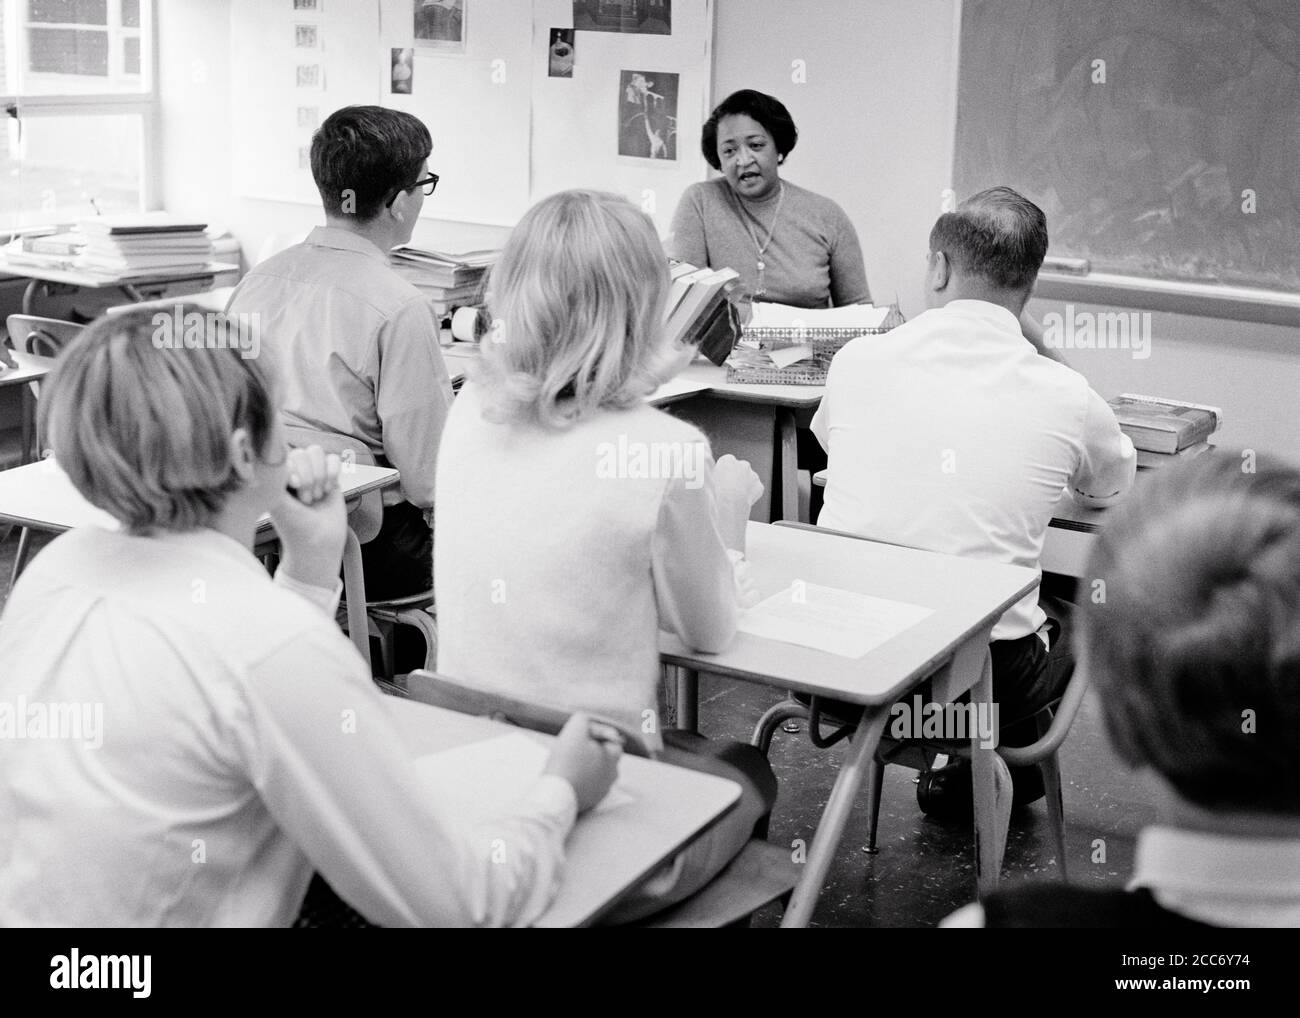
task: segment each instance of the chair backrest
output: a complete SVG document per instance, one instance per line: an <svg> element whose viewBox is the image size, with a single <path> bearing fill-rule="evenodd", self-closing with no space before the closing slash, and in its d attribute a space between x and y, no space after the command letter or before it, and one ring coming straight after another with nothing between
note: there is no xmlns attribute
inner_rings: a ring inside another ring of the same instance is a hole
<svg viewBox="0 0 1300 1018"><path fill-rule="evenodd" d="M295 447L320 446L325 452L338 454L343 460L345 471L349 463L374 465L375 459L371 450L362 442L349 436L297 426L286 425L285 430L289 443ZM358 505L349 515L349 523L359 542L365 544L377 536L382 525L383 507L381 492L375 491L362 496Z"/></svg>
<svg viewBox="0 0 1300 1018"><path fill-rule="evenodd" d="M14 314L7 317L6 324L11 343L17 351L31 355L54 357L69 343L84 330L85 326L76 323L30 315Z"/></svg>
<svg viewBox="0 0 1300 1018"><path fill-rule="evenodd" d="M520 700L501 694L478 689L441 674L419 669L408 674L405 689L390 687L410 699L466 714L492 717L524 728L549 734L557 734L570 717L570 712L540 703ZM610 719L593 715L593 719L617 729L623 738L625 752L634 756L649 758L656 756L640 733Z"/></svg>

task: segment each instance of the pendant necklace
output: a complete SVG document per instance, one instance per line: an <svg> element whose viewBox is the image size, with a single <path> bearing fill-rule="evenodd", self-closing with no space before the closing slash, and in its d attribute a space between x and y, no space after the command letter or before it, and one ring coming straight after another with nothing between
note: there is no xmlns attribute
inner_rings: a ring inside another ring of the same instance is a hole
<svg viewBox="0 0 1300 1018"><path fill-rule="evenodd" d="M758 274L758 287L754 293L755 297L765 296L765 253L771 242L776 228L784 199L784 182L781 182L778 200L772 222L765 241L760 244L758 237L748 219L753 218L761 228L761 222L741 204L742 220L757 250L756 267Z"/></svg>

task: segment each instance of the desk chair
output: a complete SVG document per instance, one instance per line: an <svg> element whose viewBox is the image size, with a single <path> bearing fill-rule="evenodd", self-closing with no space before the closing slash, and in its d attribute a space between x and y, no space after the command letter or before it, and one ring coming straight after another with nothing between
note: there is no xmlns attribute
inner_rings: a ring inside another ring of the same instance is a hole
<svg viewBox="0 0 1300 1018"><path fill-rule="evenodd" d="M1065 846L1063 801L1058 751L1067 736L1087 688L1085 671L1076 667L1059 701L1041 710L1035 717L1038 739L1027 747L996 746L999 764L995 768L996 795L1000 805L1005 794L1007 818L1010 810L1010 767L1038 765L1044 781L1046 804L1062 881L1068 880ZM965 740L894 740L885 735L868 774L869 840L865 851L876 855L878 822L885 764L895 763L928 773L937 755L970 757L970 743ZM792 698L767 710L756 725L751 742L766 755L777 726L788 719L801 718L808 723L810 741L819 748L827 748L851 735L856 725L823 714L823 706L815 696L807 705ZM862 536L788 521L773 524L863 540ZM825 736L820 727L823 719L840 726Z"/></svg>
<svg viewBox="0 0 1300 1018"><path fill-rule="evenodd" d="M633 925L655 927L714 927L738 924L746 925L754 912L779 898L787 901L801 874L786 848L754 837L712 881L689 898ZM381 681L380 687L391 694L466 714L485 715L546 734L557 734L569 718L569 713L540 703L528 702L466 686L458 681L430 671L418 670L409 673L405 688ZM653 759L655 755L639 732L603 718L623 735L625 752L635 756Z"/></svg>
<svg viewBox="0 0 1300 1018"><path fill-rule="evenodd" d="M396 632L397 625L413 626L421 632L426 646L426 666L431 667L436 660L437 638L435 622L429 611L435 601L430 589L404 598L371 601L367 598L362 605L347 604L348 630L360 648L366 641L354 634L373 634L380 642L383 677L390 682L394 680ZM376 538L381 526L383 513L382 492L376 491L363 496L349 516L350 530L344 554L344 571L354 589L364 589L362 560L360 546ZM291 445L302 447L319 444L326 452L339 454L346 466L347 462L374 465L374 455L364 443L348 436L287 425L285 430Z"/></svg>
<svg viewBox="0 0 1300 1018"><path fill-rule="evenodd" d="M60 320L21 314L7 316L6 325L10 345L19 352L37 356L54 357L84 329L84 325ZM40 383L34 381L27 385L22 397L23 403L21 429L20 464L32 463L43 445L36 413L36 402L39 397ZM20 530L18 547L10 582L10 590L22 570L30 551L31 531L25 527ZM8 538L10 528L5 528L0 534L0 542Z"/></svg>

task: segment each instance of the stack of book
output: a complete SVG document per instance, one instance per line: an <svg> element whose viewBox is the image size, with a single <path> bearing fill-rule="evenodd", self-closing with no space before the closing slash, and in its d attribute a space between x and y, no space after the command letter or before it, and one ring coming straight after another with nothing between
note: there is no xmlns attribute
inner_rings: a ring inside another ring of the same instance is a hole
<svg viewBox="0 0 1300 1018"><path fill-rule="evenodd" d="M453 254L422 249L405 244L390 251L390 264L397 273L421 290L433 304L437 315L448 317L458 306L478 306L483 300L486 274L499 257L500 251L490 250Z"/></svg>
<svg viewBox="0 0 1300 1018"><path fill-rule="evenodd" d="M84 220L79 225L86 242L75 262L76 268L107 276L125 278L192 269L202 269L212 261L213 245L204 223L178 219L162 213L102 216Z"/></svg>
<svg viewBox="0 0 1300 1018"><path fill-rule="evenodd" d="M677 262L670 265L671 285L665 308L665 332L668 338L679 344L696 346L715 364L722 365L730 354L736 337L732 321L728 296L737 284L738 273L728 268L718 270L700 269L688 263Z"/></svg>
<svg viewBox="0 0 1300 1018"><path fill-rule="evenodd" d="M1109 401L1121 429L1131 440L1137 452L1137 463L1140 468L1154 468L1183 459L1193 458L1210 449L1208 438L1222 425L1222 411L1215 407L1135 394L1123 394Z"/></svg>
<svg viewBox="0 0 1300 1018"><path fill-rule="evenodd" d="M729 382L818 385L825 384L832 357L849 341L859 336L885 333L905 321L896 306L878 307L868 304L847 305L833 308L801 308L775 303L755 303L751 319L742 332L742 338L727 365Z"/></svg>

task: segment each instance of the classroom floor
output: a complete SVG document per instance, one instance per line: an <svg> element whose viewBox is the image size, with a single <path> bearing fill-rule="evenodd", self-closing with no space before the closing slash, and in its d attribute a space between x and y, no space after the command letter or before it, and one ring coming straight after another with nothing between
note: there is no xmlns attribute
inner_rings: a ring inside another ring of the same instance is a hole
<svg viewBox="0 0 1300 1018"><path fill-rule="evenodd" d="M886 769L878 834L879 854L865 855L867 820L864 792L840 846L813 919L813 925L829 927L929 927L973 898L975 884L972 830L967 826L950 826L925 818L916 806L914 771L892 766ZM1136 832L1154 816L1141 789L1108 748L1095 702L1088 697L1062 750L1068 859L1072 881L1089 886L1121 885L1131 872ZM847 747L842 744L825 751L813 748L802 728L798 735L777 731L770 756L781 786L768 837L781 844L810 843ZM700 682L700 728L703 734L748 740L755 722L766 708L782 698L777 692L735 681L703 676ZM1002 879L1058 879L1052 840L1042 801L1013 814ZM0 610L5 602L17 541L16 531L0 544ZM755 916L755 927L778 926L781 910L775 904ZM33 552L49 541L38 535Z"/></svg>

